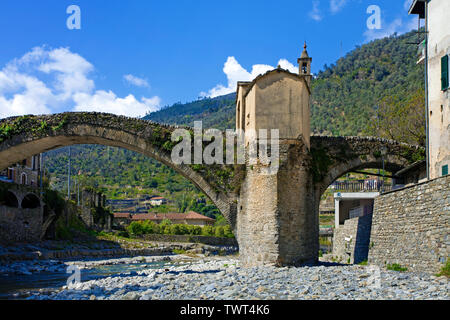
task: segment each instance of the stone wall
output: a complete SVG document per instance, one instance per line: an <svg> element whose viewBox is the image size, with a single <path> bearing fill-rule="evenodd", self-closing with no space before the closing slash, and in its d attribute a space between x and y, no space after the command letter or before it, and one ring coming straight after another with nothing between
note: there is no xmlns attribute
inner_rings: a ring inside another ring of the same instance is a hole
<svg viewBox="0 0 450 320"><path fill-rule="evenodd" d="M368 259L369 246L371 229L372 219L372 214L368 214L364 216L345 220L344 224L335 229L333 240L333 250L332 254L338 261L348 263L356 264Z"/></svg>
<svg viewBox="0 0 450 320"><path fill-rule="evenodd" d="M240 248L240 258L243 265L250 266L267 264L282 265L296 265L304 263L317 261L319 248L319 230L315 199L312 187L312 176L308 170L309 158L301 139L289 141L282 141L280 145L280 168L276 174L263 173L265 168L262 164L252 165L247 165L247 174L241 189L240 198L238 204L237 227L237 236Z"/></svg>
<svg viewBox="0 0 450 320"><path fill-rule="evenodd" d="M210 236L183 235L173 235L151 234L145 234L142 238L148 241L174 242L179 242L200 243L215 246L231 246L238 247L238 244L235 238L214 237Z"/></svg>
<svg viewBox="0 0 450 320"><path fill-rule="evenodd" d="M411 271L421 271L434 273L438 272L449 256L450 234L450 175L384 194L375 199L369 256L368 263L382 266L396 263L406 267Z"/></svg>
<svg viewBox="0 0 450 320"><path fill-rule="evenodd" d="M0 205L0 242L6 244L21 242L32 242L40 240L43 216L41 208L29 209L16 208Z"/></svg>

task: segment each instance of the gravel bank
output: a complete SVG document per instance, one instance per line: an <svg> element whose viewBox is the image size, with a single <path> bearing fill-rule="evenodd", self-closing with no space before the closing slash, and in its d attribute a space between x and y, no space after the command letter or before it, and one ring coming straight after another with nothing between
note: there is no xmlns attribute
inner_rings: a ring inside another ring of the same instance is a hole
<svg viewBox="0 0 450 320"><path fill-rule="evenodd" d="M124 273L101 279L77 283L69 288L65 286L59 290L31 295L28 299L57 299L70 300L97 299L128 300L173 299L225 299L229 300L240 299L372 299L380 300L403 299L449 299L449 284L447 278L424 274L381 270L368 266L351 265L337 266L327 265L285 268L276 268L271 266L250 268L241 268L236 257L206 257L194 260L179 254L178 259L184 259L184 264L176 265L168 269L144 269L138 272ZM79 262L80 268L88 268L97 262ZM115 263L113 259L105 263ZM127 263L122 258L121 263Z"/></svg>

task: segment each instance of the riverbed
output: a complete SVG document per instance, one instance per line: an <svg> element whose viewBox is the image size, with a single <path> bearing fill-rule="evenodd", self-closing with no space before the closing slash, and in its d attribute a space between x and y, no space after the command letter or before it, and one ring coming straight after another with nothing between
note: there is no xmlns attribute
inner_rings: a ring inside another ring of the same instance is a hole
<svg viewBox="0 0 450 320"><path fill-rule="evenodd" d="M108 277L118 276L135 275L143 270L160 269L166 269L184 263L175 256L162 256L158 257L139 257L107 259L53 260L16 261L6 265L0 265L0 299L24 299L34 296L55 291L66 285L70 277L76 275L76 269L78 269L80 274L79 281L84 282L102 279Z"/></svg>
<svg viewBox="0 0 450 320"><path fill-rule="evenodd" d="M326 263L300 267L279 267L270 266L247 268L241 267L237 256L196 256L182 255L104 259L84 259L68 261L39 261L17 262L19 270L33 274L1 274L0 279L4 299L57 300L122 300L221 299L231 300L240 299L292 299L296 300L335 299L389 300L394 299L410 300L421 299L449 299L449 286L448 279L427 274L382 270L372 266L350 265L341 265ZM66 282L70 275L65 272L71 266L76 266L80 271L81 281ZM20 269L21 262L26 264Z"/></svg>

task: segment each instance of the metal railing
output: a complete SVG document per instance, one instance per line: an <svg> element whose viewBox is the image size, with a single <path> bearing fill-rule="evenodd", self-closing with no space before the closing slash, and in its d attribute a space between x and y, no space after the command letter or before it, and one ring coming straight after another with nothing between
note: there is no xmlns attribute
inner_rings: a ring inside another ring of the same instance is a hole
<svg viewBox="0 0 450 320"><path fill-rule="evenodd" d="M392 190L392 184L383 183L383 181L371 180L367 180L365 181L337 181L333 182L330 186L331 189L336 191L359 192L384 192Z"/></svg>

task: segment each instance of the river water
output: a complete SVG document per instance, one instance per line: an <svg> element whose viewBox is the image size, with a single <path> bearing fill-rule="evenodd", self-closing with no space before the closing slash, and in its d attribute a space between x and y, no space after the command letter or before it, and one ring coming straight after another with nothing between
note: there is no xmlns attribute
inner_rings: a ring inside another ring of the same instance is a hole
<svg viewBox="0 0 450 320"><path fill-rule="evenodd" d="M67 266L62 265L57 271L52 271L27 274L13 274L15 273L4 274L0 273L0 299L24 299L30 295L30 293L36 292L42 289L56 289L66 285L68 279L71 274L66 272ZM138 272L144 269L150 269L169 268L174 265L174 261L157 261L155 262L131 263L125 263L101 265L94 265L88 268L81 269L81 282L104 278L115 275ZM89 260L83 260L82 262Z"/></svg>

